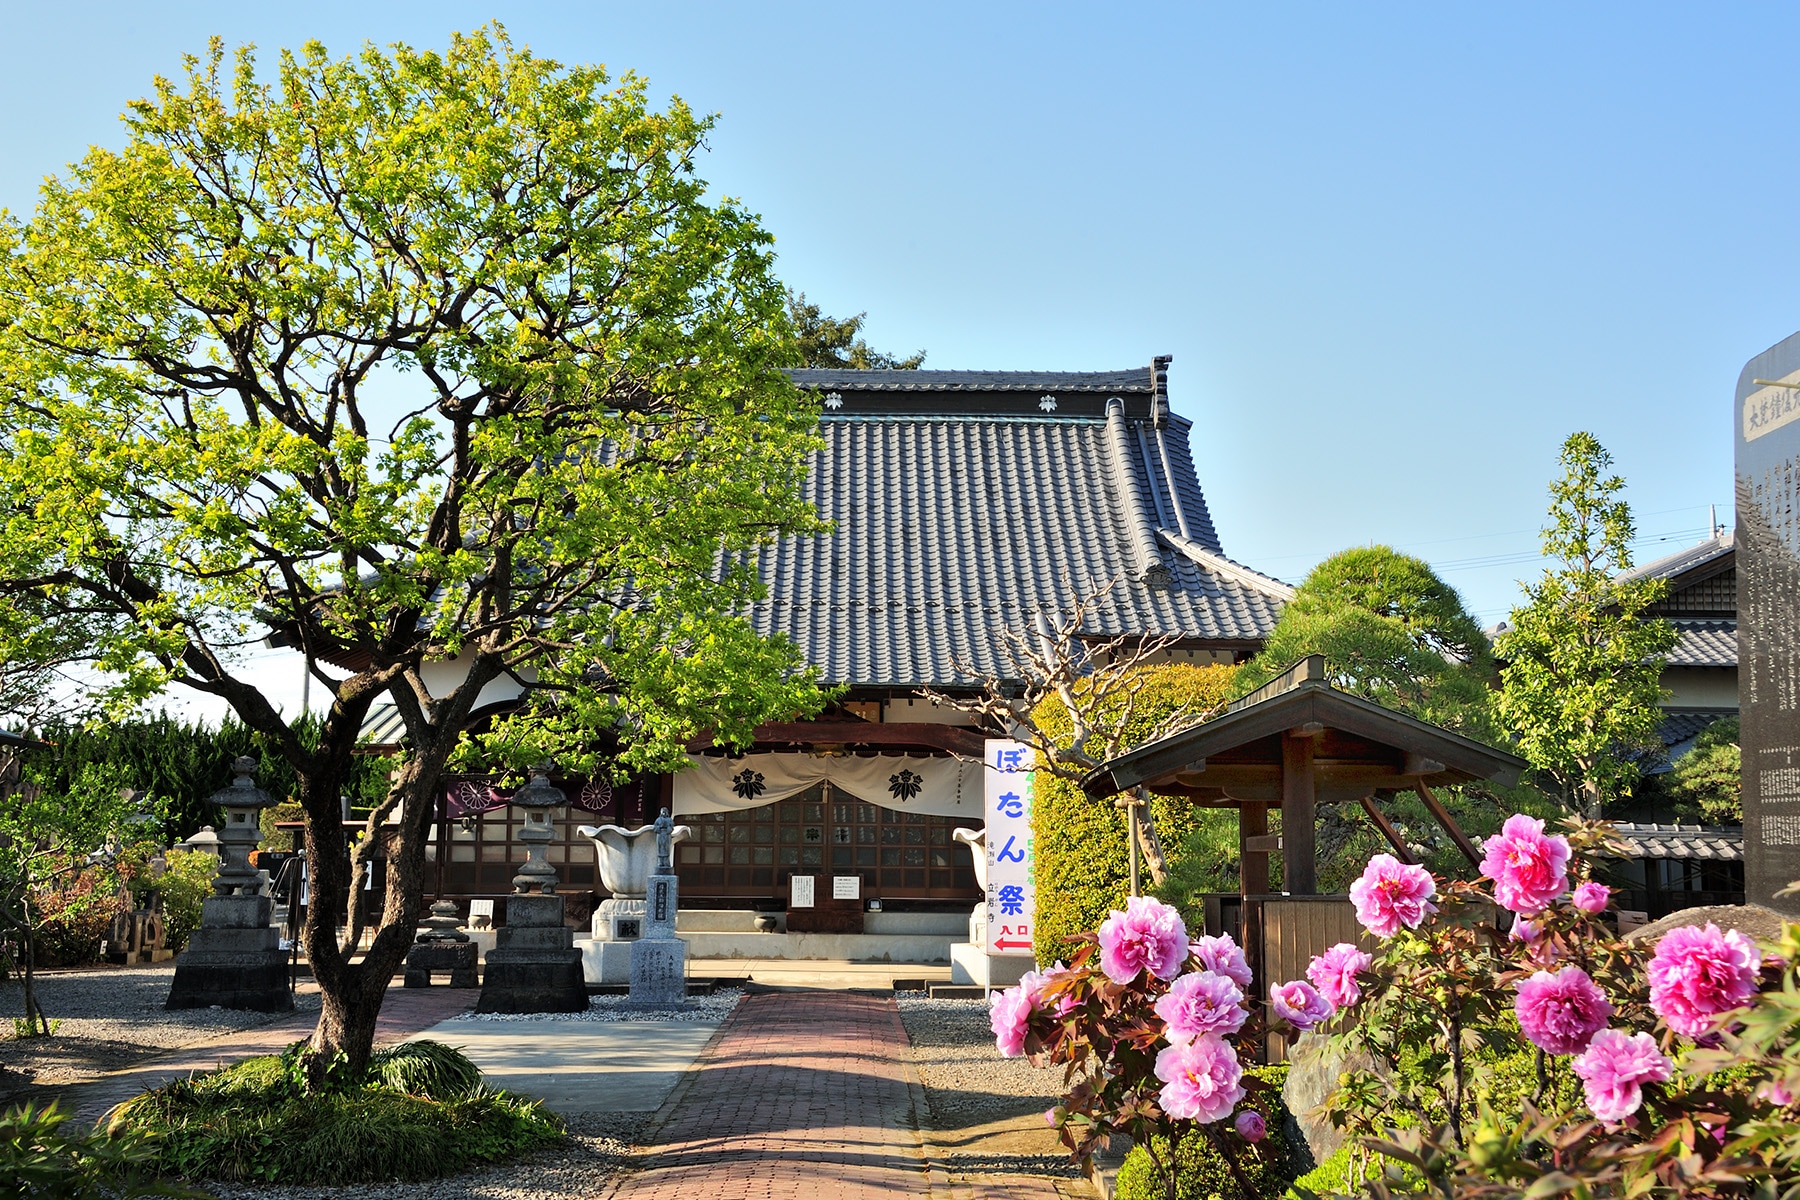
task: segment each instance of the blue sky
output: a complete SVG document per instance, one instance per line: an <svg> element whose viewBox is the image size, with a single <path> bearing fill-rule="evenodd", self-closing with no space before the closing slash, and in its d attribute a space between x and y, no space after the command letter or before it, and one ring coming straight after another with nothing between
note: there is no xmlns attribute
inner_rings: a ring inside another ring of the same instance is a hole
<svg viewBox="0 0 1800 1200"><path fill-rule="evenodd" d="M871 341L942 367L1110 369L1172 353L1175 407L1195 422L1195 455L1228 554L1292 581L1334 549L1383 540L1436 562L1485 623L1502 617L1529 574L1558 443L1578 427L1596 432L1628 480L1648 559L1704 536L1709 503L1730 520L1730 392L1743 361L1800 327L1794 207L1800 157L1787 49L1800 39L1800 8L1764 6L1139 5L1122 14L1047 5L447 4L10 6L0 106L0 205L28 211L38 181L94 143L118 143L117 111L214 34L273 50L315 37L344 52L367 40L432 45L496 16L539 54L644 73L654 89L721 115L705 175L760 213L777 237L782 275L834 313L868 310Z"/></svg>

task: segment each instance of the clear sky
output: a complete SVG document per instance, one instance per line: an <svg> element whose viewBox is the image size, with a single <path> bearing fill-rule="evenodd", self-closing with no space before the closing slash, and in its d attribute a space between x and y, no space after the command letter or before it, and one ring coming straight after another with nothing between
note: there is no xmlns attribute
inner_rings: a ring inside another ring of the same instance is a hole
<svg viewBox="0 0 1800 1200"><path fill-rule="evenodd" d="M540 55L639 71L655 89L721 115L704 174L762 215L777 237L782 276L834 313L869 312L869 339L888 351L928 350L927 367L1112 370L1170 353L1175 408L1194 421L1195 458L1227 553L1289 581L1345 545L1384 541L1434 561L1486 624L1503 617L1537 562L1536 537L1560 440L1585 427L1614 453L1640 522L1640 562L1704 537L1710 504L1730 523L1730 393L1743 361L1799 327L1799 128L1790 62L1800 18L1795 6L1140 5L1105 15L1094 5L410 4L7 5L0 61L0 205L28 211L38 181L94 143L118 144L117 112L213 34L273 51L314 37L343 53L369 40L428 46L495 17Z"/></svg>

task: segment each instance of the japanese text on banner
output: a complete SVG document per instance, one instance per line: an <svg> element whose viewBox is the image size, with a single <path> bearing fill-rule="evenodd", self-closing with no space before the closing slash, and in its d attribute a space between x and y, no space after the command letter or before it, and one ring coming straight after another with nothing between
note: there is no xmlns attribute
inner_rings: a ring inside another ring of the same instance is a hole
<svg viewBox="0 0 1800 1200"><path fill-rule="evenodd" d="M1033 953L1032 925L1035 919L1035 867L1031 821L1033 794L1032 749L1020 742L991 738L985 742L985 806L987 866L987 953L1001 955L1028 956Z"/></svg>

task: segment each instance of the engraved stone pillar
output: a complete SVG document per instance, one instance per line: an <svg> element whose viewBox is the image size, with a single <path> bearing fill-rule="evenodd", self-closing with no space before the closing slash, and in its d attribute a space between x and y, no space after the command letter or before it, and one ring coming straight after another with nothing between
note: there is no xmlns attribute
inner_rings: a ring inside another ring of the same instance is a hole
<svg viewBox="0 0 1800 1200"><path fill-rule="evenodd" d="M220 866L213 883L215 894L203 902L202 925L176 960L175 977L165 1006L170 1009L217 1007L263 1011L286 1011L293 1007L285 953L280 947L278 930L271 926L272 900L261 892L261 875L248 861L260 840L258 812L275 801L253 782L257 761L241 756L232 763L233 783L210 798L226 812L224 828L218 832Z"/></svg>
<svg viewBox="0 0 1800 1200"><path fill-rule="evenodd" d="M685 975L686 945L675 933L678 904L678 881L669 858L675 827L667 809L663 808L653 827L657 835L657 868L648 880L642 938L631 943L629 1003L630 1007L663 1009L688 1007Z"/></svg>
<svg viewBox="0 0 1800 1200"><path fill-rule="evenodd" d="M525 810L526 822L519 837L528 844L528 857L514 878L515 893L507 899L506 923L497 931L495 948L488 952L476 1012L583 1012L588 1006L580 952L573 947L573 931L564 926L564 903L556 891L556 871L545 859L546 844L554 837L553 816L568 802L564 793L549 783L550 762L533 767L530 782L515 793L511 803Z"/></svg>

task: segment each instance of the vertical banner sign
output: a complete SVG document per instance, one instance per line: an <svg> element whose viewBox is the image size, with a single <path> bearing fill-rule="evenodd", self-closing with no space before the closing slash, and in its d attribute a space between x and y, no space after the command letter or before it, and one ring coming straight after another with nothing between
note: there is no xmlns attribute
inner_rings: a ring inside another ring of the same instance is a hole
<svg viewBox="0 0 1800 1200"><path fill-rule="evenodd" d="M1775 894L1800 877L1800 334L1796 334L1748 362L1739 379L1734 403L1735 483L1741 772L1747 901L1772 906L1791 918L1800 916L1800 900Z"/></svg>
<svg viewBox="0 0 1800 1200"><path fill-rule="evenodd" d="M1024 744L1013 740L990 739L985 742L984 770L987 867L987 953L994 955L1031 956L1033 952L1033 926L1035 919L1035 868L1031 824L1033 793L1032 751Z"/></svg>

